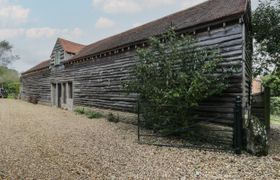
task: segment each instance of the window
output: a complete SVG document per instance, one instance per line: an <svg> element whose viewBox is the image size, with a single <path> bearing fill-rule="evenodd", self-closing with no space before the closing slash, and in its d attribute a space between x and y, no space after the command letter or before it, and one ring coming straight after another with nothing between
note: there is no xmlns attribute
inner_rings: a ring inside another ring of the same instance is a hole
<svg viewBox="0 0 280 180"><path fill-rule="evenodd" d="M60 55L59 51L56 51L55 56L55 65L59 65L60 63Z"/></svg>

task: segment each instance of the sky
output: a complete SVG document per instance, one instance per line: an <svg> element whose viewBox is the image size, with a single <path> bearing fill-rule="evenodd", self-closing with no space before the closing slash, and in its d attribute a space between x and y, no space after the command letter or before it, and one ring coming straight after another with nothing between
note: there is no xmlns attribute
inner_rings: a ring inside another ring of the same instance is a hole
<svg viewBox="0 0 280 180"><path fill-rule="evenodd" d="M206 0L0 0L0 40L7 40L14 46L14 54L19 55L21 58L9 66L14 69L23 72L43 61L49 59L52 49L58 37L64 38L75 42L87 45L97 41L151 21L198 4ZM252 0L252 4L253 10L257 5L259 0Z"/></svg>

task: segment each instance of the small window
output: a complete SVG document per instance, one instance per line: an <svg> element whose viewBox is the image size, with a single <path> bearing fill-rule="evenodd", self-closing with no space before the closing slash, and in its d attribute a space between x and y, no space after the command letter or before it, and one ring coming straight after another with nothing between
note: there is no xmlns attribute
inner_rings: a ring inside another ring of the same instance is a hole
<svg viewBox="0 0 280 180"><path fill-rule="evenodd" d="M55 54L55 65L59 65L60 63L60 54L58 50Z"/></svg>

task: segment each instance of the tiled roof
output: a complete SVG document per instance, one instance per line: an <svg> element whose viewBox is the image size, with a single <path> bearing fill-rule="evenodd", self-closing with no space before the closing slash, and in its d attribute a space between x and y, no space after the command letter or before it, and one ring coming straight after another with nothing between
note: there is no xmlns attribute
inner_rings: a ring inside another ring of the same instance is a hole
<svg viewBox="0 0 280 180"><path fill-rule="evenodd" d="M23 74L23 75L33 72L41 70L49 67L50 61L51 60L47 60L45 61L44 61L28 70L21 74Z"/></svg>
<svg viewBox="0 0 280 180"><path fill-rule="evenodd" d="M176 30L185 29L205 24L227 18L240 16L246 12L247 6L249 0L209 0L205 2L193 7L176 13L162 18L151 22L141 26L127 31L117 35L110 37L87 46L81 50L79 54L70 59L68 62L77 59L95 54L101 52L109 50L130 44L134 42L141 41L147 39L152 36L158 35L163 33L169 28L171 24L175 26Z"/></svg>
<svg viewBox="0 0 280 180"><path fill-rule="evenodd" d="M109 50L130 44L134 42L145 40L152 36L158 35L163 33L169 28L171 24L178 30L182 29L186 29L221 20L225 18L237 17L245 13L247 8L248 2L251 0L209 0L205 2L193 7L173 14L140 26L119 34L102 40L87 46L76 43L60 38L58 40L63 47L65 51L77 54L72 58L66 62L72 61L81 58L95 54L101 52ZM22 74L25 74L39 70L43 69L49 66L50 60L43 62Z"/></svg>
<svg viewBox="0 0 280 180"><path fill-rule="evenodd" d="M58 38L58 40L60 44L66 52L75 53L76 55L79 51L80 52L81 49L85 47L85 45L80 44L73 42L60 38Z"/></svg>

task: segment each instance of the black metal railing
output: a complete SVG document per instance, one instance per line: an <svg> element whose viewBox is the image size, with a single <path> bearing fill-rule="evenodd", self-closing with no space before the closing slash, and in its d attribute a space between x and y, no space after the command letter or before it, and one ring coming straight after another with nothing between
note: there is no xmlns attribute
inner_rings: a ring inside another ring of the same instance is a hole
<svg viewBox="0 0 280 180"><path fill-rule="evenodd" d="M240 96L238 96L235 101L234 114L233 122L231 126L231 130L225 129L216 129L212 128L206 130L212 133L225 133L232 134L231 140L227 141L223 139L219 139L218 137L213 141L210 142L212 143L209 147L209 142L205 141L201 141L201 139L197 139L198 142L191 141L184 139L184 143L177 144L169 143L163 143L156 141L156 143L147 142L143 141L144 137L155 138L153 139L160 138L172 138L174 141L174 137L170 137L167 135L160 134L158 133L154 133L150 130L145 127L145 119L143 118L142 111L144 104L146 108L147 104L143 103L139 100L138 101L137 109L138 115L138 131L137 129L138 142L142 144L146 144L160 146L184 148L208 149L227 150L233 151L237 154L241 154L242 149L243 127L242 104L242 100ZM219 115L216 118L210 117L206 120L200 121L193 123L187 127L181 128L177 131L183 133L188 132L192 132L196 133L197 129L195 126L201 122L206 123L215 120L219 119ZM176 140L180 141L181 137L175 137ZM160 117L164 119L164 116ZM149 133L146 132L149 131Z"/></svg>

